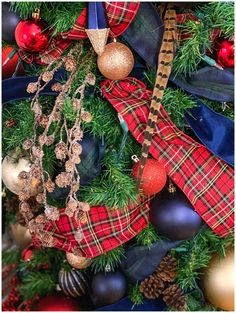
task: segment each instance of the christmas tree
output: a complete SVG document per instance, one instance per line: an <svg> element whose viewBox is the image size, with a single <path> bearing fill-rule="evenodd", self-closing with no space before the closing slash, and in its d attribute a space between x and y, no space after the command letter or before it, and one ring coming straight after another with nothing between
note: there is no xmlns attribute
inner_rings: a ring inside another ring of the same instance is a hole
<svg viewBox="0 0 236 313"><path fill-rule="evenodd" d="M2 119L2 177L3 229L2 280L3 286L2 311L87 311L96 310L203 311L234 310L233 266L234 214L233 176L234 64L234 2L138 2L2 2L2 96L3 100ZM220 275L221 281L215 282Z"/></svg>

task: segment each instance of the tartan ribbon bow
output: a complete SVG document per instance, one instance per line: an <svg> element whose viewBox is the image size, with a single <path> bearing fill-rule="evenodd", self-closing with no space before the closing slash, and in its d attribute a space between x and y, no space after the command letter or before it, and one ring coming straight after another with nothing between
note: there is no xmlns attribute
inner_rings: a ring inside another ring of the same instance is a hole
<svg viewBox="0 0 236 313"><path fill-rule="evenodd" d="M138 234L141 230L147 226L149 219L149 199L143 199L138 205L129 205L127 208L112 210L104 206L99 206L91 207L89 212L85 212L86 216L84 219L79 219L74 216L70 217L65 213L65 209L60 209L60 214L59 219L55 221L47 220L43 227L43 236L52 240L53 244L50 246L88 258L92 258L111 250L128 241ZM48 246L40 239L41 237L30 228L33 242L35 246ZM78 230L83 234L83 238L79 243L76 239ZM33 220L33 222L37 220L37 218Z"/></svg>
<svg viewBox="0 0 236 313"><path fill-rule="evenodd" d="M161 162L164 166L168 174L173 181L185 194L190 201L197 212L202 218L219 236L224 237L234 232L234 171L229 165L214 155L202 145L186 135L178 129L170 119L163 106L161 106L150 150L150 154ZM114 81L106 80L101 83L101 87L103 95L107 99L123 118L126 122L130 131L138 142L142 144L144 137L144 133L147 121L152 92L146 89L145 84L134 78L126 78L125 80L119 81Z"/></svg>
<svg viewBox="0 0 236 313"><path fill-rule="evenodd" d="M31 54L27 53L20 49L19 50L19 54L22 60L28 63L32 63L34 61L37 63L42 65L45 64L40 58L45 55L49 55L57 59L71 44L73 40L78 40L87 38L87 35L85 31L87 20L87 8L84 9L79 16L76 21L72 29L67 32L61 33L57 37L52 39L50 44L46 51L41 54ZM109 36L113 38L121 35L128 27L133 20L137 13L139 8L140 2L105 2L105 4L110 30Z"/></svg>

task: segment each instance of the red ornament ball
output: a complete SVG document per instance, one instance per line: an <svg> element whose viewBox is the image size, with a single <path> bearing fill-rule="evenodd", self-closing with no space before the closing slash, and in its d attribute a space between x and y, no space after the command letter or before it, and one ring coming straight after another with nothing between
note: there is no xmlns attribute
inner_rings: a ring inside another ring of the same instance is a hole
<svg viewBox="0 0 236 313"><path fill-rule="evenodd" d="M166 184L167 176L164 166L161 163L154 159L147 159L147 161L144 167L141 186L142 190L145 195L150 196L157 193L161 191L165 185ZM138 176L139 162L138 162L134 165L132 173L135 178L139 177Z"/></svg>
<svg viewBox="0 0 236 313"><path fill-rule="evenodd" d="M49 43L49 32L47 28L49 26L42 19L38 19L30 18L32 19L23 20L19 22L15 30L15 36L16 42L19 47L27 52L33 53L42 52L48 47Z"/></svg>
<svg viewBox="0 0 236 313"><path fill-rule="evenodd" d="M64 294L59 292L55 292L45 297L40 299L37 303L34 308L34 311L80 311L81 309L78 300L75 299L64 295Z"/></svg>
<svg viewBox="0 0 236 313"><path fill-rule="evenodd" d="M33 251L35 248L36 247L32 244L29 245L22 251L21 256L24 261L27 262L31 261L33 257L33 253L34 255Z"/></svg>
<svg viewBox="0 0 236 313"><path fill-rule="evenodd" d="M222 40L219 45L219 47L216 54L217 54L217 61L221 66L226 67L234 67L234 54L235 52L234 41Z"/></svg>
<svg viewBox="0 0 236 313"><path fill-rule="evenodd" d="M3 66L2 67L2 77L3 79L11 77L14 73L16 69L17 63L18 65L19 57L17 53L12 57L14 58L9 59L7 63ZM12 47L8 46L2 48L2 66L7 58L8 58L9 54L15 49ZM24 72L23 68L24 67L20 66L17 72L17 74L23 74Z"/></svg>

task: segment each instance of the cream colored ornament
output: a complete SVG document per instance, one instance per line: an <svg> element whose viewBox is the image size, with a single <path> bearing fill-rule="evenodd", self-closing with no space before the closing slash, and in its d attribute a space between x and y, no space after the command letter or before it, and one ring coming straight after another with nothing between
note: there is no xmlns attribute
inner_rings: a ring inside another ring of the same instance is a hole
<svg viewBox="0 0 236 313"><path fill-rule="evenodd" d="M91 259L78 256L72 253L66 252L66 257L69 264L73 267L77 269L84 269L91 265Z"/></svg>
<svg viewBox="0 0 236 313"><path fill-rule="evenodd" d="M3 182L8 189L15 194L19 195L23 188L23 181L18 178L19 173L23 171L28 172L30 171L31 162L25 157L20 157L19 159L19 153L16 151L11 151L4 159L2 163L2 178ZM31 183L31 190L30 194L31 196L36 195L39 191L40 181L37 179L33 179Z"/></svg>
<svg viewBox="0 0 236 313"><path fill-rule="evenodd" d="M234 270L234 250L230 249L227 253L225 258L221 258L217 255L214 255L209 265L204 274L203 281L202 280L204 294L205 298L214 306L223 310L230 311L234 311L234 277L235 279Z"/></svg>
<svg viewBox="0 0 236 313"><path fill-rule="evenodd" d="M17 243L24 247L26 246L31 242L32 238L28 228L17 223L18 224L12 224L10 225L11 231L13 237L17 242Z"/></svg>

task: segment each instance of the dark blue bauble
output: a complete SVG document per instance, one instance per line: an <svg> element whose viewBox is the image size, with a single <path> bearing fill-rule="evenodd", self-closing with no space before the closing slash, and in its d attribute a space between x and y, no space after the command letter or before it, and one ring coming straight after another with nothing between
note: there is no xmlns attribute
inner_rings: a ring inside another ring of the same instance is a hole
<svg viewBox="0 0 236 313"><path fill-rule="evenodd" d="M5 2L5 3L2 4L2 39L8 43L9 44L14 44L15 42L15 29L17 25L21 20L20 16L15 12L11 11L10 10L10 4Z"/></svg>
<svg viewBox="0 0 236 313"><path fill-rule="evenodd" d="M97 307L106 305L114 303L124 297L124 296L126 292L126 280L124 275L119 271L116 271L112 272L100 272L94 275L94 276L92 280L92 298L95 306Z"/></svg>
<svg viewBox="0 0 236 313"><path fill-rule="evenodd" d="M151 203L150 218L151 223L153 224L157 232L161 235L163 235L173 240L186 240L190 238L196 234L200 229L202 224L202 220L200 216L195 212L191 204L185 195L179 190L173 193L164 190L153 199Z"/></svg>

